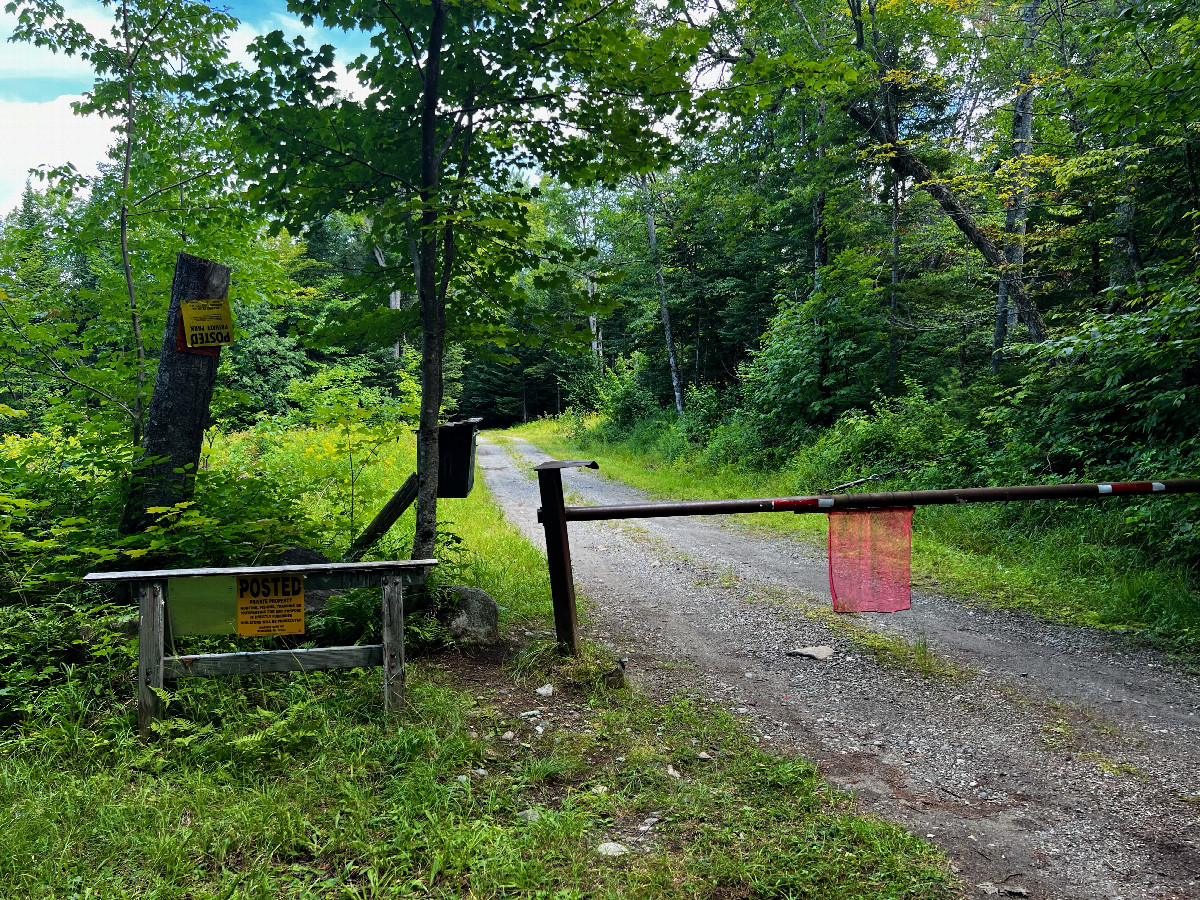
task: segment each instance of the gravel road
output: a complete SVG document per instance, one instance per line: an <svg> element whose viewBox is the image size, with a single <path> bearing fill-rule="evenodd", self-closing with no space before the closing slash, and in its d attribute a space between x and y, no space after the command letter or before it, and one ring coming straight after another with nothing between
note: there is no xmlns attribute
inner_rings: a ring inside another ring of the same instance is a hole
<svg viewBox="0 0 1200 900"><path fill-rule="evenodd" d="M630 678L650 696L696 695L718 700L749 720L764 743L814 759L830 781L854 793L861 811L904 824L945 849L971 896L1145 900L1200 897L1200 753L1200 678L1122 635L1049 624L1019 613L991 610L916 590L910 612L856 617L857 627L925 641L935 654L965 671L958 677L923 677L913 670L881 666L848 629L830 623L825 549L788 538L748 533L726 518L678 518L571 524L570 532L577 590L589 600L588 634L628 657ZM504 447L483 437L478 451L488 486L510 519L534 542L544 546L532 465L550 458L523 440ZM587 470L564 471L569 503L602 504L645 501L643 493ZM834 657L821 662L784 655L790 647L832 645Z"/></svg>

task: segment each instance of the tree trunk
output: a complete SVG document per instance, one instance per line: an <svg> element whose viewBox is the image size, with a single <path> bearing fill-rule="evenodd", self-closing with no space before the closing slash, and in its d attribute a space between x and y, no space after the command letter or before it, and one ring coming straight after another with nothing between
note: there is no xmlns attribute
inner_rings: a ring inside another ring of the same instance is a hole
<svg viewBox="0 0 1200 900"><path fill-rule="evenodd" d="M177 335L181 320L181 303L188 299L226 299L231 271L225 266L180 252L178 255L156 381L146 418L142 462L134 478L120 527L121 534L130 534L143 530L150 522L146 507L170 507L191 498L218 367L219 356L177 350Z"/></svg>
<svg viewBox="0 0 1200 900"><path fill-rule="evenodd" d="M826 191L822 183L813 202L813 230L814 234L813 253L813 294L820 290L822 268L828 264L828 236L825 212L826 202ZM826 110L826 100L820 100L818 104L818 114L816 144L816 155L820 179L824 180L823 161L825 157L824 141L824 130Z"/></svg>
<svg viewBox="0 0 1200 900"><path fill-rule="evenodd" d="M898 364L898 351L899 335L897 331L898 289L900 281L899 272L900 240L899 226L901 181L898 177L892 184L891 255L890 316L889 329L889 361L887 390L889 395L895 395Z"/></svg>
<svg viewBox="0 0 1200 900"><path fill-rule="evenodd" d="M1118 295L1123 293L1132 280L1139 292L1143 288L1141 259L1133 228L1136 208L1131 185L1130 192L1121 198L1116 209L1115 227L1112 243L1115 252L1109 277L1110 298L1109 311L1115 311L1121 301Z"/></svg>
<svg viewBox="0 0 1200 900"><path fill-rule="evenodd" d="M389 292L389 309L395 310L399 310L403 309L403 293L398 290L393 290ZM382 269L386 269L386 258L382 249L379 244L373 244L373 256L378 266ZM398 339L394 344L393 349L393 354L395 359L401 358L401 343Z"/></svg>
<svg viewBox="0 0 1200 900"><path fill-rule="evenodd" d="M134 445L141 445L144 434L144 392L146 376L146 354L130 260L128 239L129 197L132 161L135 139L135 118L132 69L134 56L129 31L129 18L127 4L123 3L121 21L125 51L125 110L121 205L119 217L120 251L137 357L137 390L133 406L134 416L132 435Z"/></svg>
<svg viewBox="0 0 1200 900"><path fill-rule="evenodd" d="M416 523L412 559L433 558L437 532L437 495L439 466L438 425L443 397L442 375L445 325L445 311L437 276L437 208L439 176L438 118L440 59L446 14L445 0L434 0L424 75L421 134L421 210L418 246L418 290L422 328L422 392L418 433L418 489Z"/></svg>
<svg viewBox="0 0 1200 900"><path fill-rule="evenodd" d="M591 314L588 318L589 328L592 336L591 349L594 360L599 367L603 360L603 338L602 331L597 314ZM589 274L586 278L586 290L589 302L589 307L593 304L597 288L595 282Z"/></svg>
<svg viewBox="0 0 1200 900"><path fill-rule="evenodd" d="M848 115L878 142L888 147L890 164L895 172L909 179L932 196L946 214L979 252L991 269L1008 282L1008 295L1017 305L1018 314L1035 342L1044 341L1047 333L1044 321L1020 279L1013 279L1008 272L1005 256L948 186L934 176L930 169L905 144L888 140L888 136L881 132L879 123L869 112L853 107L847 107Z"/></svg>
<svg viewBox="0 0 1200 900"><path fill-rule="evenodd" d="M998 281L992 354L989 368L996 373L1003 358L1003 347L1010 332L1015 325L1018 311L1017 304L1009 304L1010 281L1022 281L1028 208L1026 184L1028 176L1027 156L1031 153L1033 114L1033 88L1028 60L1036 35L1036 18L1040 0L1029 0L1023 10L1022 65L1019 74L1022 89L1014 104L1012 130L1013 150L1019 162L1014 176L1015 189L1007 207L1005 223L1005 255L1008 277L1001 277Z"/></svg>
<svg viewBox="0 0 1200 900"><path fill-rule="evenodd" d="M675 349L673 342L670 319L662 270L662 265L656 238L656 224L650 200L651 196L647 181L643 178L647 204L646 218L649 242L659 296L661 313L671 376L678 415L682 418L684 414L683 396Z"/></svg>

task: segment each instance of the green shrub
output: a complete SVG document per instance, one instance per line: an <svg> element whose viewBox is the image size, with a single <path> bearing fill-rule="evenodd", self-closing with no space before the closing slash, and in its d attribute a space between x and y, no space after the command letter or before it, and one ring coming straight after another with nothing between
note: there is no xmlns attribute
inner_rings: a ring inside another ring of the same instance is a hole
<svg viewBox="0 0 1200 900"><path fill-rule="evenodd" d="M653 415L659 408L652 391L646 382L644 354L635 351L630 357L617 357L612 368L606 370L599 386L600 410L614 427L623 431L631 429L643 420Z"/></svg>

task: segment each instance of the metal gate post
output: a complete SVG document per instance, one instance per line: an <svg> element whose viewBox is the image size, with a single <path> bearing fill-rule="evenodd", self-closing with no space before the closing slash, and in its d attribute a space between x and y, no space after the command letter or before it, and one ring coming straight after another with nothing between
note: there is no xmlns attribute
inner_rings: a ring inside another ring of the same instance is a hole
<svg viewBox="0 0 1200 900"><path fill-rule="evenodd" d="M541 501L538 518L545 528L547 558L557 641L570 655L579 655L579 642L575 594L561 473L562 469L579 467L598 468L596 461L551 461L535 467L538 477Z"/></svg>

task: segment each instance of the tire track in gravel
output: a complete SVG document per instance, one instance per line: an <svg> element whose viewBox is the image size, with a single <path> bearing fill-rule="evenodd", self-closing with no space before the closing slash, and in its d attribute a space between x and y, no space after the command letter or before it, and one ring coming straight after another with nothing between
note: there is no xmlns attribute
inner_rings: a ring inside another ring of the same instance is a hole
<svg viewBox="0 0 1200 900"><path fill-rule="evenodd" d="M974 897L994 886L1012 896L1122 900L1200 899L1200 753L1200 680L1164 657L1116 634L1049 624L1018 613L978 608L915 590L912 611L859 617L860 626L926 640L934 652L968 671L962 677L926 679L904 669L881 667L830 614L824 549L783 537L744 533L724 519L676 518L570 524L576 586L590 601L589 634L630 657L631 677L652 696L691 695L719 701L752 720L763 742L814 759L830 781L855 793L860 811L897 821L944 848ZM544 546L532 465L550 458L525 441L514 441L510 451L484 437L478 451L488 486L510 519L535 543ZM582 469L563 471L570 504L644 502L645 494ZM786 657L786 648L827 643L838 650L826 663Z"/></svg>

